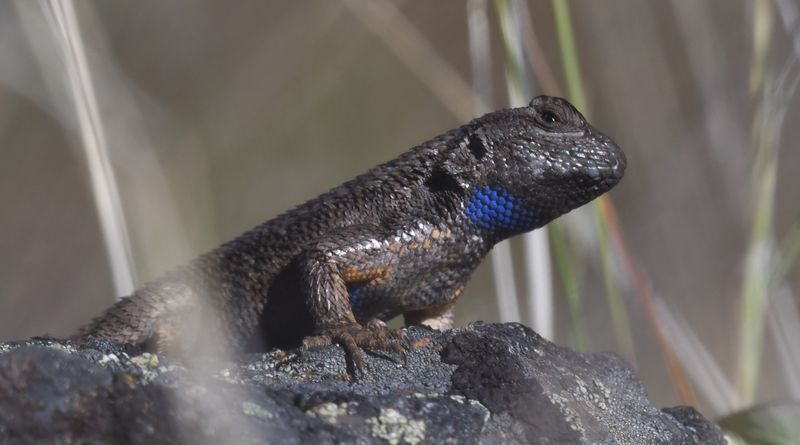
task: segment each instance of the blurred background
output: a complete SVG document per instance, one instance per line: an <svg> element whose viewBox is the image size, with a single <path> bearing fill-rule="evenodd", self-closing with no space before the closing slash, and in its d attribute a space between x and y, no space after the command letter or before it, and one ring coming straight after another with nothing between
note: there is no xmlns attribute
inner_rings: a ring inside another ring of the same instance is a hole
<svg viewBox="0 0 800 445"><path fill-rule="evenodd" d="M576 211L533 236L504 244L477 272L456 308L459 326L473 320L522 321L558 343L587 351L615 351L632 362L655 405L692 404L715 419L749 408L795 416L800 395L800 317L798 313L800 230L800 130L796 91L800 70L800 7L794 0L548 1L209 1L134 2L5 0L0 3L0 341L45 334L66 336L131 289L399 153L490 110L526 104L536 94L564 95L628 153L627 176L608 198Z"/></svg>

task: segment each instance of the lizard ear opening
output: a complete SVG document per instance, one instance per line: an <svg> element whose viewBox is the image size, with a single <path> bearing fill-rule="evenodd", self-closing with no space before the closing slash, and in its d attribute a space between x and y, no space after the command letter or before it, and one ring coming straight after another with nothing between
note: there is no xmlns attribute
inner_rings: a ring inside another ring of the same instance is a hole
<svg viewBox="0 0 800 445"><path fill-rule="evenodd" d="M442 161L433 167L424 184L432 193L450 192L464 195L480 170L476 167L490 154L485 138L480 129L474 130L462 137L457 144L447 152Z"/></svg>
<svg viewBox="0 0 800 445"><path fill-rule="evenodd" d="M481 137L475 134L471 134L468 138L468 144L467 146L469 150L477 160L483 159L486 155L488 151Z"/></svg>
<svg viewBox="0 0 800 445"><path fill-rule="evenodd" d="M431 193L435 194L448 193L446 192L460 194L463 192L463 188L456 178L455 178L441 166L437 166L432 171L430 176L425 180L424 185Z"/></svg>

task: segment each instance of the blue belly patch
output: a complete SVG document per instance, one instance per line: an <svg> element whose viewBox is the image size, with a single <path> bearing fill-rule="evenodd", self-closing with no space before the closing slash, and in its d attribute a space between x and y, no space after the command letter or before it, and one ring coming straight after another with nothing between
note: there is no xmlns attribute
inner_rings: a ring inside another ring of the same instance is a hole
<svg viewBox="0 0 800 445"><path fill-rule="evenodd" d="M351 308L354 312L360 306L366 293L366 287L365 283L348 283L347 286Z"/></svg>
<svg viewBox="0 0 800 445"><path fill-rule="evenodd" d="M531 230L537 226L536 216L530 211L524 208L515 196L502 187L496 186L484 186L486 187L475 188L465 210L466 214L473 223L486 230L519 233Z"/></svg>

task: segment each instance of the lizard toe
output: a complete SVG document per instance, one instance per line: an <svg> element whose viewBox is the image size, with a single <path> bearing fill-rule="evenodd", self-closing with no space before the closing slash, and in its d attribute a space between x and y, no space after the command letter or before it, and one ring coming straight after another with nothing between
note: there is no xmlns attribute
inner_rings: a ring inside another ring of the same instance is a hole
<svg viewBox="0 0 800 445"><path fill-rule="evenodd" d="M371 321L365 326L355 323L342 324L325 328L318 335L304 339L303 344L306 350L337 344L341 345L357 370L363 372L365 359L362 349L397 353L405 364L406 360L406 352L410 346L403 332L390 330L384 322L379 321Z"/></svg>

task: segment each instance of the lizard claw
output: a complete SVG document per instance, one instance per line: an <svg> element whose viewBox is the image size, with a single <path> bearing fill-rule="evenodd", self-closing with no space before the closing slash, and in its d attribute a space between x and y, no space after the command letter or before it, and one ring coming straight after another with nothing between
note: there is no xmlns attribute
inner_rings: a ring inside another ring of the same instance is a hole
<svg viewBox="0 0 800 445"><path fill-rule="evenodd" d="M410 347L404 331L394 331L388 328L386 324L379 320L373 319L364 326L357 323L349 323L323 328L319 335L305 338L302 343L306 350L337 344L341 345L359 372L363 373L364 367L364 354L361 348L398 353L405 365L406 361L406 352Z"/></svg>

